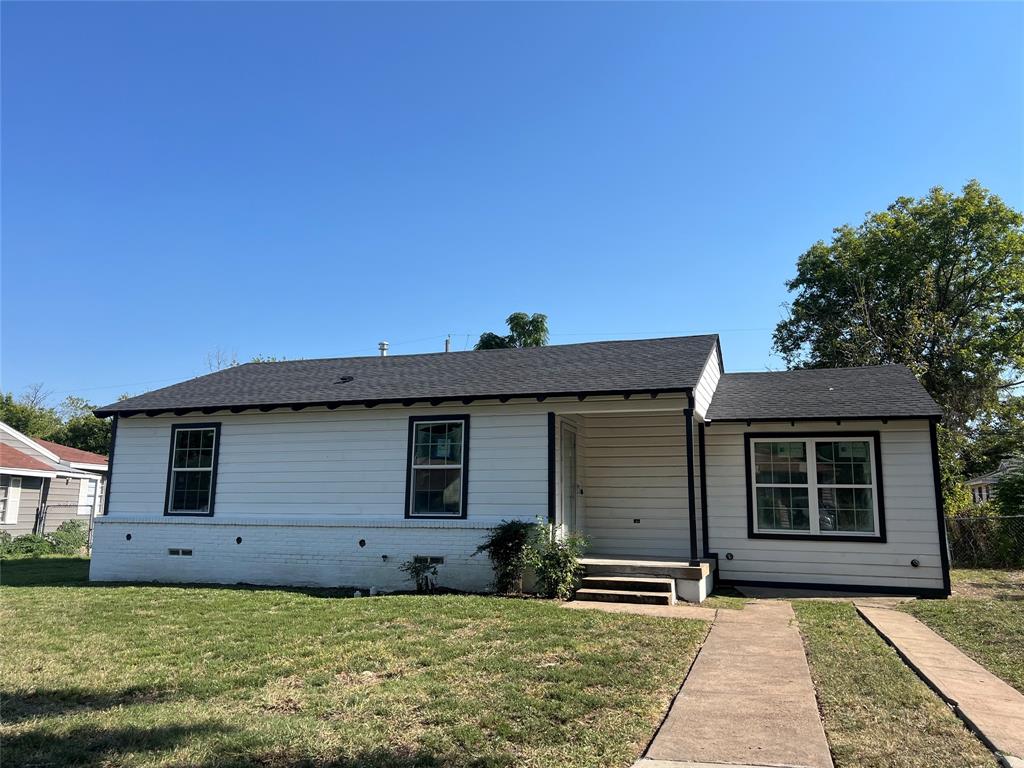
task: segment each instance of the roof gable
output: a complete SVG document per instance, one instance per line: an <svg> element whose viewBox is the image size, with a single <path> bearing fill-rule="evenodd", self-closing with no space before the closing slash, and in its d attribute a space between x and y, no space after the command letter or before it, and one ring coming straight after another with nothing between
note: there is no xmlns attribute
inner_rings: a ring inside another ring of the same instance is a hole
<svg viewBox="0 0 1024 768"><path fill-rule="evenodd" d="M108 460L106 456L99 454L63 445L50 441L34 437L34 441L39 444L58 455L61 460L70 463L75 463L99 465L106 465Z"/></svg>
<svg viewBox="0 0 1024 768"><path fill-rule="evenodd" d="M18 469L29 470L35 472L42 472L53 473L54 469L49 465L9 445L0 443L0 466L4 469Z"/></svg>

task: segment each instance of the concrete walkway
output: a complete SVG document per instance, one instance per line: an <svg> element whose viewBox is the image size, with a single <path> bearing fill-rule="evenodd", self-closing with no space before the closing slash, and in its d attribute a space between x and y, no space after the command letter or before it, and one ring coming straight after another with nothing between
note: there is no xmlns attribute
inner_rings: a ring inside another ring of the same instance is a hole
<svg viewBox="0 0 1024 768"><path fill-rule="evenodd" d="M716 609L687 604L678 604L670 606L665 606L623 603L614 603L583 601L569 601L560 603L561 607L574 610L595 610L613 613L624 613L664 618L693 619L708 621L714 621L717 613Z"/></svg>
<svg viewBox="0 0 1024 768"><path fill-rule="evenodd" d="M785 766L795 768L832 768L833 764L818 710L813 686L793 610L789 603L769 601L748 605L742 610L721 610L681 690L645 756L634 768L699 768L710 765L731 764L735 766Z"/></svg>
<svg viewBox="0 0 1024 768"><path fill-rule="evenodd" d="M1004 764L1016 768L1024 768L1024 695L975 662L911 615L898 611L858 604L858 611L897 651L906 662L957 711L958 715L999 755Z"/></svg>

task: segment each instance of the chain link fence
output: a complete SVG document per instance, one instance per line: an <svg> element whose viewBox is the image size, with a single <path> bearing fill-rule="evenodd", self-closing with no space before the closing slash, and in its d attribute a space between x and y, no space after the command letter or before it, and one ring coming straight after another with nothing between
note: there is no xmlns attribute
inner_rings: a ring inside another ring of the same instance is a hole
<svg viewBox="0 0 1024 768"><path fill-rule="evenodd" d="M952 567L981 568L1024 568L1024 515L1003 516L947 517L947 536Z"/></svg>
<svg viewBox="0 0 1024 768"><path fill-rule="evenodd" d="M43 535L51 533L57 529L62 523L68 520L73 520L81 523L87 530L88 535L87 552L91 553L93 528L92 505L83 505L72 503L59 503L51 504L47 503L42 507L37 518L36 533Z"/></svg>

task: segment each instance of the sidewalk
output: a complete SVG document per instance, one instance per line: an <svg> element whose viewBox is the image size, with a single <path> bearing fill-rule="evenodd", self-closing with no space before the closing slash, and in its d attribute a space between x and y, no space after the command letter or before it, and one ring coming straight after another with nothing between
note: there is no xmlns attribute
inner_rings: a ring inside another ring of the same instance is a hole
<svg viewBox="0 0 1024 768"><path fill-rule="evenodd" d="M832 768L833 764L818 711L814 690L792 607L787 602L759 602L738 610L720 610L714 625L666 719L645 756L634 768L697 768L710 764L731 764L735 766L786 766L794 768Z"/></svg>
<svg viewBox="0 0 1024 768"><path fill-rule="evenodd" d="M892 645L903 659L944 699L953 706L958 714L1000 757L1004 764L1013 768L1024 768L1024 695L985 669L911 615L898 611L858 604L857 609L867 622Z"/></svg>

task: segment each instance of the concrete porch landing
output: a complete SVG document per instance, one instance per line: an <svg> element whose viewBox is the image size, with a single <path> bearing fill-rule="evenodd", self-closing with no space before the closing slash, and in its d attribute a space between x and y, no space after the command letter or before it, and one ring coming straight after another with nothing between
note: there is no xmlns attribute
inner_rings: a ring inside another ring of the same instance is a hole
<svg viewBox="0 0 1024 768"><path fill-rule="evenodd" d="M585 575L574 599L585 601L639 603L674 606L677 596L689 603L701 603L712 590L715 562L711 560L688 561L635 557L624 557L594 554L580 558L580 564L585 568Z"/></svg>

